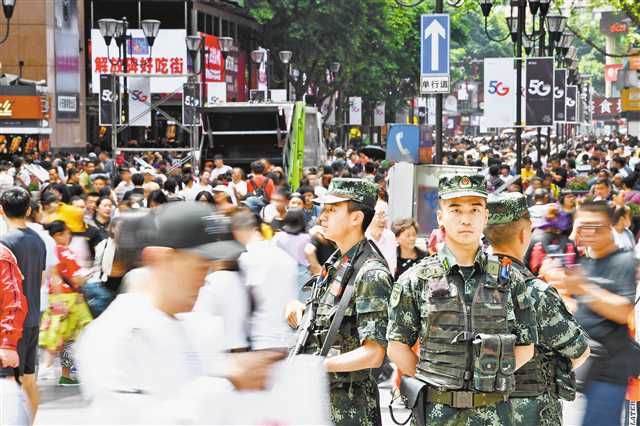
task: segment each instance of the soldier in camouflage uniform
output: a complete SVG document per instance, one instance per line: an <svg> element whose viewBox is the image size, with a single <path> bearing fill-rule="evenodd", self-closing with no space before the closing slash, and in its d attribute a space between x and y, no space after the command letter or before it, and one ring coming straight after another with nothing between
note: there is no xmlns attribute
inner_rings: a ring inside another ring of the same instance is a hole
<svg viewBox="0 0 640 426"><path fill-rule="evenodd" d="M389 304L388 354L401 370L427 384L423 394L425 409L421 416L414 410L414 421L440 425L492 426L513 424L513 416L508 396L515 386L514 371L529 360L533 354L533 344L537 340L534 313L526 293L518 293L518 277L511 274L508 267L499 263L498 259L481 252L480 238L487 219L486 199L487 195L482 176L475 175L467 176L442 176L439 181L439 201L438 222L445 232L445 245L436 255L426 258L403 274L393 288ZM421 353L417 357L410 349L419 338Z"/></svg>
<svg viewBox="0 0 640 426"><path fill-rule="evenodd" d="M516 390L510 395L516 425L562 425L562 407L560 399L571 401L575 398L575 379L571 371L584 361L589 353L586 334L568 311L556 289L534 276L522 262L523 258L531 239L531 223L525 197L519 193L508 193L495 196L490 195L488 201L489 218L485 233L492 245L494 255L511 260L513 270L522 275L534 305L538 330L538 342L533 359L516 372Z"/></svg>
<svg viewBox="0 0 640 426"><path fill-rule="evenodd" d="M354 290L346 309L344 318L324 363L329 376L330 388L330 418L337 425L381 425L381 418L378 387L374 379L372 369L380 367L383 362L387 343L386 338L388 303L393 281L385 260L379 252L363 235L373 217L378 191L377 184L361 179L345 179L337 178L332 180L327 194L314 201L324 205L322 224L325 237L337 244L338 249L324 265L322 286L319 290L319 304L313 333L302 353L319 354L324 344L339 304L348 286L353 286ZM291 326L296 326L304 308L302 304L293 302L287 307L287 317Z"/></svg>

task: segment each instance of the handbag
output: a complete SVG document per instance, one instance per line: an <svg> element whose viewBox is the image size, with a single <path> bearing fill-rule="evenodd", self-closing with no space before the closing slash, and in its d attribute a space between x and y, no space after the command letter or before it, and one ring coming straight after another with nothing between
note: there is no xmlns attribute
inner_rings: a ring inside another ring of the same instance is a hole
<svg viewBox="0 0 640 426"><path fill-rule="evenodd" d="M392 405L394 401L393 399L389 405L389 409L392 420L398 425L402 426L407 424L413 416L414 419L417 426L425 426L426 424L425 412L426 392L428 388L428 384L414 377L405 376L401 376L400 383L400 394L403 399L406 408L412 411L411 413L404 422L400 422L395 418Z"/></svg>

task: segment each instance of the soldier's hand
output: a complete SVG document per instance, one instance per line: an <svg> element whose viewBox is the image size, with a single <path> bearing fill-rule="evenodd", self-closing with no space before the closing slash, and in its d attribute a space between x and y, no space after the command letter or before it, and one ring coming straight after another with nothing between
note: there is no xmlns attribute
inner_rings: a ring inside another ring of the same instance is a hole
<svg viewBox="0 0 640 426"><path fill-rule="evenodd" d="M296 329L300 325L305 308L305 306L301 301L295 300L288 303L286 308L286 312L285 316L288 323L292 328Z"/></svg>
<svg viewBox="0 0 640 426"><path fill-rule="evenodd" d="M227 377L237 390L261 390L265 388L267 384L274 363L284 358L285 354L273 351L259 351L255 352L248 352L229 355L229 370Z"/></svg>

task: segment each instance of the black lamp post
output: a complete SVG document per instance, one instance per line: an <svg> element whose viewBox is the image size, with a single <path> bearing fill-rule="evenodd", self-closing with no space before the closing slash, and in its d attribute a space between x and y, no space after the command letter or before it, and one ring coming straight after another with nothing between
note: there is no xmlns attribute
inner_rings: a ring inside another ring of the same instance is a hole
<svg viewBox="0 0 640 426"><path fill-rule="evenodd" d="M3 11L6 21L6 32L4 37L0 40L0 44L6 42L9 37L10 31L10 24L14 9L15 8L16 0L2 0Z"/></svg>
<svg viewBox="0 0 640 426"><path fill-rule="evenodd" d="M335 123L337 131L338 142L338 146L341 146L343 142L342 137L342 126L340 114L341 93L338 93L338 96L335 101ZM329 67L333 80L335 80L340 71L341 67L340 62L332 62Z"/></svg>
<svg viewBox="0 0 640 426"><path fill-rule="evenodd" d="M285 99L288 103L289 99L289 82L290 66L291 60L293 56L293 52L284 50L279 52L279 57L280 61L284 64L285 68L285 74L284 85L286 93Z"/></svg>

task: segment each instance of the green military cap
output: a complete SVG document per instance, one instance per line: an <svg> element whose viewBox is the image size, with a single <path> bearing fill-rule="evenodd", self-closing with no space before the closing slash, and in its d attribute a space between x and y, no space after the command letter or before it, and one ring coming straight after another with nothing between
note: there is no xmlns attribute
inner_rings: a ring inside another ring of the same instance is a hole
<svg viewBox="0 0 640 426"><path fill-rule="evenodd" d="M523 194L515 192L510 193L494 194L488 195L487 206L489 212L488 225L495 225L512 223L524 217L528 217L529 213L526 198Z"/></svg>
<svg viewBox="0 0 640 426"><path fill-rule="evenodd" d="M333 204L348 201L355 201L369 206L374 209L378 198L378 185L369 180L356 178L333 178L330 183L327 194L313 200L315 204Z"/></svg>
<svg viewBox="0 0 640 426"><path fill-rule="evenodd" d="M475 196L484 198L488 197L483 175L445 175L439 178L438 193L440 199L449 199L468 196Z"/></svg>

